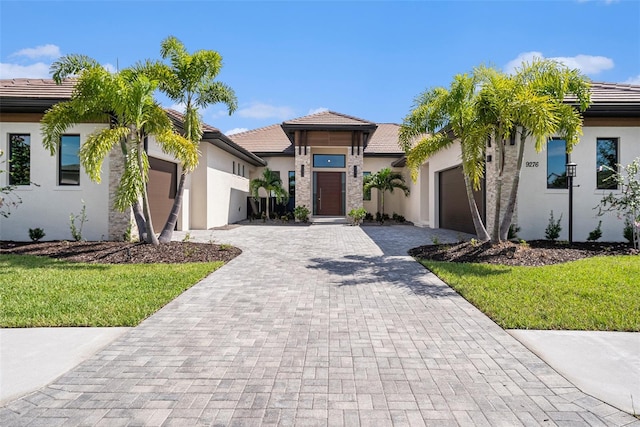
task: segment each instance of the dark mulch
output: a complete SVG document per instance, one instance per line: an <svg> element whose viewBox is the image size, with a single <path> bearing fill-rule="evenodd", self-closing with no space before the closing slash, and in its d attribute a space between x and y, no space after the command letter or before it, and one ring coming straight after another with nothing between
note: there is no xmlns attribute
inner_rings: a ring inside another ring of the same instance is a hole
<svg viewBox="0 0 640 427"><path fill-rule="evenodd" d="M556 243L544 240L536 240L525 243L505 242L493 245L489 242L473 244L469 242L454 244L428 245L410 249L409 254L414 257L439 261L497 264L515 266L538 266L556 264L601 255L623 255L640 254L630 244L613 242L575 242L571 245L559 242Z"/></svg>
<svg viewBox="0 0 640 427"><path fill-rule="evenodd" d="M218 261L227 262L239 255L242 251L237 248L227 245L220 245L209 243L179 242L172 242L155 246L148 244L104 241L96 242L54 241L48 242L26 243L22 242L0 242L0 254L21 254L43 256L77 262L113 264L209 262Z"/></svg>

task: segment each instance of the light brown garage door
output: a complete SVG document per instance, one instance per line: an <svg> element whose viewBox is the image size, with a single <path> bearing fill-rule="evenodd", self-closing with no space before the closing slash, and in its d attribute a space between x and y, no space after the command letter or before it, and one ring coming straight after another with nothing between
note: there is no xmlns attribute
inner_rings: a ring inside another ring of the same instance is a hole
<svg viewBox="0 0 640 427"><path fill-rule="evenodd" d="M475 234L475 230L468 201L467 199L462 165L439 173L439 227L468 233ZM484 181L482 187L479 191L473 192L482 218L484 219Z"/></svg>
<svg viewBox="0 0 640 427"><path fill-rule="evenodd" d="M161 230L165 223L170 212L176 196L177 184L177 165L171 162L149 157L149 163L150 167L148 188L149 200L152 221L156 230Z"/></svg>

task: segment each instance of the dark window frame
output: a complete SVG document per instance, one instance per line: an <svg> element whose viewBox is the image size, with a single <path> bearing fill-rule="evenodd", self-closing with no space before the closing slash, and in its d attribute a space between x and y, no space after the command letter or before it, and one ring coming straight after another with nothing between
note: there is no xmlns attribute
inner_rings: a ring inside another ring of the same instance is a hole
<svg viewBox="0 0 640 427"><path fill-rule="evenodd" d="M619 138L615 137L598 137L596 140L596 188L604 190L614 190L618 188L617 182L613 180L606 180L608 177L613 175L617 169L617 165L619 162L619 154L620 149ZM600 142L612 142L614 145L614 154L615 158L612 165L605 165L613 168L613 171L599 168L604 165L599 162L600 158Z"/></svg>
<svg viewBox="0 0 640 427"><path fill-rule="evenodd" d="M57 186L81 186L80 159L79 153L81 145L81 138L79 134L63 134L59 144L58 157ZM76 155L78 159L78 163L77 182L69 182L67 183L63 182L63 169L64 171L62 160L63 162L63 139L67 137L77 137L78 141L78 151Z"/></svg>
<svg viewBox="0 0 640 427"><path fill-rule="evenodd" d="M313 154L313 168L337 168L344 169L346 166L346 155L342 154ZM321 161L316 162L316 159L319 159L323 157L327 159L327 164L317 165ZM328 164L333 159L341 159L337 166L331 165ZM333 158L329 160L328 158Z"/></svg>
<svg viewBox="0 0 640 427"><path fill-rule="evenodd" d="M8 154L7 158L8 162L8 184L11 186L27 186L31 184L31 177L30 173L31 165L31 143L30 134L26 133L10 133L8 136L9 139L8 144ZM26 174L26 177L18 182L15 181L14 174L16 174L16 166L14 156L15 149L13 145L13 137L27 137L28 141L26 145L29 157Z"/></svg>
<svg viewBox="0 0 640 427"><path fill-rule="evenodd" d="M363 190L363 201L371 201L371 189L367 189L369 190ZM363 171L363 179L364 181L364 177L369 176L372 174L370 171Z"/></svg>
<svg viewBox="0 0 640 427"><path fill-rule="evenodd" d="M566 140L562 138L555 137L550 139L547 144L547 159L546 189L568 189L568 184L566 176L566 165L569 159L569 155L566 151ZM563 166L562 170L554 171L550 171L550 153L554 147L549 146L556 141L562 141L564 144L564 159ZM553 179L554 181L550 182L552 175L556 175Z"/></svg>

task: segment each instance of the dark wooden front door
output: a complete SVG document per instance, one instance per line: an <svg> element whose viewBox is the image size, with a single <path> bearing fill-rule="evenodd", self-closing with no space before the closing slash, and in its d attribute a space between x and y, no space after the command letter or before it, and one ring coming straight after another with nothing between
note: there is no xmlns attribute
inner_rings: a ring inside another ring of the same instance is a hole
<svg viewBox="0 0 640 427"><path fill-rule="evenodd" d="M342 197L343 188L342 179L343 172L317 172L314 174L316 179L315 186L315 215L324 216L339 216L344 215Z"/></svg>

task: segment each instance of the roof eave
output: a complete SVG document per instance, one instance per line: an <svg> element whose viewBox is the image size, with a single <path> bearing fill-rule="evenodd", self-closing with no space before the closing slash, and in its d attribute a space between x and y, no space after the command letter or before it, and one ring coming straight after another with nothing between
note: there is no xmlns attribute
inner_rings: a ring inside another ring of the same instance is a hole
<svg viewBox="0 0 640 427"><path fill-rule="evenodd" d="M267 162L256 155L241 147L234 142L221 132L204 131L202 140L208 142L225 151L235 156L248 162L254 166L266 166Z"/></svg>
<svg viewBox="0 0 640 427"><path fill-rule="evenodd" d="M336 125L326 124L291 124L283 123L282 127L286 134L288 131L305 130L330 131L353 131L357 130L366 131L373 131L378 128L376 124L340 124Z"/></svg>

